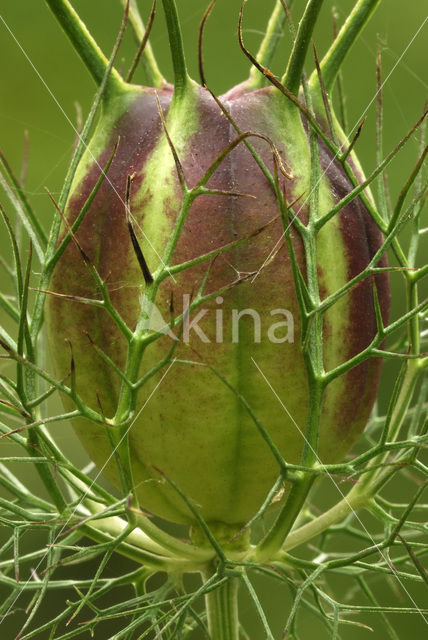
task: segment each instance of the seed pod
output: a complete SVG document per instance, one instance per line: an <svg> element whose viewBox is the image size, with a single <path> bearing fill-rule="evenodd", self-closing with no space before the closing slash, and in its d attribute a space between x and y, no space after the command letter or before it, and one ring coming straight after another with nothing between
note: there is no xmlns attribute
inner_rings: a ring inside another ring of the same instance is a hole
<svg viewBox="0 0 428 640"><path fill-rule="evenodd" d="M243 241L211 261L204 261L162 281L155 302L157 314L169 321L172 297L174 317L179 317L203 286L204 294L217 294L189 315L181 329L174 330L178 340L173 357L196 364L173 364L165 375L165 365L141 388L129 436L133 476L142 508L176 522L189 522L194 518L178 492L158 475L158 468L185 493L208 522L245 523L259 508L279 474L271 451L239 397L243 395L287 463L299 463L308 413L307 371L302 354L300 315L290 257L286 247L277 196L252 153L242 141L223 158L205 187L222 193L198 195L192 202L171 261L176 265L196 258L237 240ZM72 224L94 187L118 139L119 147L107 175L77 233L79 244L106 283L112 303L130 329L135 330L146 285L129 235L124 206L127 178L132 175L130 206L134 230L151 273L161 266L166 247L179 215L182 196L176 165L161 120L155 92L148 88L133 89L112 103L102 117L76 175L65 217ZM48 306L49 334L59 376L66 376L69 366L67 349L62 346L65 337L73 345L78 393L87 404L110 418L116 414L122 380L112 367L93 350L87 336L113 361L118 370L127 371L127 342L105 309L52 295ZM293 212L305 225L309 218L311 162L308 134L296 109L292 110L279 90L273 87L247 92L242 85L219 99L240 130L264 135L247 138L270 173L275 176L274 147L289 175L278 174L289 201L298 199ZM179 108L171 102L172 88L156 92L188 189L194 187L238 134L207 90L194 84ZM321 228L316 245L319 296L324 299L362 271L381 244L381 237L367 210L357 197ZM324 463L340 460L364 428L376 394L380 370L380 359L362 363L329 385L324 395L318 442L318 457ZM336 302L323 316L323 358L327 371L363 350L377 333L372 279L366 278ZM78 249L71 242L55 269L51 289L55 292L93 300L101 295ZM324 214L352 189L343 169L321 142L318 155L323 174L320 181L318 217ZM112 453L105 427L79 418L73 426L92 459L101 467ZM148 344L137 370L140 378L165 358L175 341L169 332ZM307 266L303 242L291 221L290 233L297 263L305 277ZM376 289L382 311L386 317L389 297L387 277L376 277ZM111 460L103 472L118 485L115 463ZM233 392L212 369L216 369L237 392ZM161 328L148 323L149 331Z"/></svg>

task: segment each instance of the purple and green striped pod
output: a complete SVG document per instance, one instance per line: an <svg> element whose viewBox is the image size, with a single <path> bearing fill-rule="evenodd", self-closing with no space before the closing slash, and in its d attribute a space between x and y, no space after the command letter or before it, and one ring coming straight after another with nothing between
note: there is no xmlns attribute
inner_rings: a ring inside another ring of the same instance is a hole
<svg viewBox="0 0 428 640"><path fill-rule="evenodd" d="M233 282L237 283L193 312L190 321L199 315L199 332L191 327L188 342L180 331L174 358L212 365L247 401L287 462L299 464L308 410L307 374L302 355L300 318L290 260L284 241L280 217L258 234L251 235L280 213L273 189L243 141L221 163L206 187L244 195L199 195L193 202L179 237L172 264L188 261L240 238L252 236L212 261L205 261L161 282L155 307L168 322L172 299L174 317L183 312L183 302L194 297L206 277L204 292L210 294ZM159 468L188 496L207 522L243 524L255 514L280 473L272 453L238 396L207 366L174 363L164 378L165 366L140 389L135 412L144 407L129 432L133 477L142 508L175 522L192 522L194 518L180 495L157 473ZM79 242L107 285L113 303L130 328L135 329L145 285L129 236L123 200L128 176L134 174L130 205L139 242L152 274L157 269L181 207L181 191L174 160L163 130L154 89L134 87L108 104L75 177L65 216L71 222L77 217L119 138L118 149L108 173L78 231ZM88 335L122 371L126 367L127 343L105 310L53 295L48 301L48 329L58 376L65 377L70 370L70 352L63 339L72 342L78 392L88 405L110 418L115 414L122 379L92 348ZM244 85L230 91L220 99L240 129L269 137L293 175L290 180L280 174L289 202L301 196L294 208L303 222L307 222L311 169L309 141L299 113L274 86L246 93ZM157 92L165 116L167 129L180 159L189 189L198 183L217 156L237 137L236 131L207 91L193 83L182 101L174 103L170 87ZM370 359L328 385L323 402L318 451L319 459L324 463L342 460L366 425L375 398L380 374L381 359ZM324 226L316 239L317 266L321 299L339 289L364 268L381 244L381 236L362 202L355 198ZM323 347L325 370L331 369L364 349L376 334L372 279L366 278L324 314ZM71 243L56 266L50 289L54 292L91 299L101 296L75 244ZM321 178L318 216L328 211L352 188L340 164L320 145ZM105 426L78 418L73 426L91 458L101 467L112 453ZM163 359L174 342L167 333L147 346L140 365L140 377ZM264 139L248 138L269 170L274 173L272 148ZM381 308L386 318L389 301L388 278L383 273L375 278ZM290 228L297 261L305 275L304 248L297 230ZM113 458L103 472L116 486L119 482ZM260 317L260 337L254 327Z"/></svg>

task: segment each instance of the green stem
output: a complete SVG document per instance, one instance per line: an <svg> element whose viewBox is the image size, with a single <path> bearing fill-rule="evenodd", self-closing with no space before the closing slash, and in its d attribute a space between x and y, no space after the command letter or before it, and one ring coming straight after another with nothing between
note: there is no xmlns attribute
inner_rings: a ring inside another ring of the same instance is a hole
<svg viewBox="0 0 428 640"><path fill-rule="evenodd" d="M324 0L309 0L302 18L300 22L297 34L289 60L286 71L281 81L290 92L297 96L299 89L307 50L311 41L312 34L322 5Z"/></svg>
<svg viewBox="0 0 428 640"><path fill-rule="evenodd" d="M350 513L355 511L363 506L367 503L367 497L361 494L352 494L352 490L346 497L316 519L300 527L289 534L282 548L282 551L288 551L307 542L339 522L343 521Z"/></svg>
<svg viewBox="0 0 428 640"><path fill-rule="evenodd" d="M255 550L255 557L258 562L264 562L274 557L288 538L291 530L306 500L315 478L315 474L311 473L301 474L301 479L293 484L288 498L272 528ZM310 393L310 405L308 411L308 421L306 432L305 444L302 456L302 465L313 466L316 460L316 455L323 391L322 384L314 383Z"/></svg>
<svg viewBox="0 0 428 640"><path fill-rule="evenodd" d="M269 20L266 31L256 56L256 58L263 67L269 67L276 50L279 41L283 34L283 29L286 16L281 0L277 0L276 4ZM264 86L265 77L256 67L252 66L246 86L250 91L258 89ZM289 0L288 5L290 9L293 3L293 0Z"/></svg>
<svg viewBox="0 0 428 640"><path fill-rule="evenodd" d="M352 46L358 37L360 32L370 18L375 9L381 0L359 0L345 22L336 38L324 57L320 64L322 77L327 91L331 90L344 59ZM309 82L312 90L314 87L319 87L319 79L315 70L311 76Z"/></svg>
<svg viewBox="0 0 428 640"><path fill-rule="evenodd" d="M46 2L69 38L74 48L81 58L98 86L101 84L109 62L79 16L67 0L46 0ZM107 95L112 91L120 92L125 85L117 71L112 68L106 90Z"/></svg>
<svg viewBox="0 0 428 640"><path fill-rule="evenodd" d="M189 78L186 65L183 45L181 31L175 0L162 0L165 14L170 44L174 74L174 99L180 99L186 93L186 89L189 83Z"/></svg>
<svg viewBox="0 0 428 640"><path fill-rule="evenodd" d="M125 537L122 545L117 548L117 552L121 553L121 546L124 546L124 554L139 562L144 559L144 555L152 563L156 562L156 559L173 568L177 568L184 569L188 571L198 571L206 558L207 553L201 550L201 556L187 557L182 554L179 549L175 551L175 554L150 538L140 529L135 529ZM109 517L101 519L93 519L84 524L86 532L95 539L103 540L116 539L122 534L128 523L118 517ZM131 549L134 555L130 556ZM95 537L99 534L99 538Z"/></svg>
<svg viewBox="0 0 428 640"><path fill-rule="evenodd" d="M293 485L285 505L283 507L274 525L255 551L255 560L261 563L272 560L281 548L285 540L288 540L289 533L296 519L300 512L315 478L313 473Z"/></svg>
<svg viewBox="0 0 428 640"><path fill-rule="evenodd" d="M417 314L409 320L409 341L411 353L416 354L420 353L420 341L419 318ZM408 308L412 309L418 306L418 284L410 278L406 278L407 282L407 292Z"/></svg>
<svg viewBox="0 0 428 640"><path fill-rule="evenodd" d="M49 462L43 462L43 463L35 465L39 476L59 512L62 513L66 511L67 506L62 493L59 487ZM43 447L41 444L38 431L40 429L30 429L28 437L28 451L31 457L37 457L41 454L44 455Z"/></svg>
<svg viewBox="0 0 428 640"><path fill-rule="evenodd" d="M239 578L233 577L222 583L219 587L209 591L205 595L205 600L210 640L239 640L238 592L239 586ZM212 574L207 574L204 579L210 578Z"/></svg>
<svg viewBox="0 0 428 640"><path fill-rule="evenodd" d="M381 466L386 460L389 452L384 452L372 460L369 466L373 466L373 471L367 473L361 481L339 502L319 517L289 534L282 548L283 551L289 550L304 543L313 538L332 526L344 520L346 516L360 508L369 505L376 488L378 478L383 478L382 474L385 469ZM393 442L398 436L403 421L406 415L418 378L421 373L421 361L414 360L409 363L391 420L391 426L388 441Z"/></svg>
<svg viewBox="0 0 428 640"><path fill-rule="evenodd" d="M398 438L401 427L405 418L413 396L416 384L422 372L422 358L408 361L407 370L404 376L401 388L397 398L397 401L391 417L388 433L386 438L388 442L393 442ZM362 490L366 488L372 488L377 477L382 473L383 469L379 466L386 462L388 456L388 452L383 452L369 463L369 467L374 467L373 471L366 473L361 483L354 488L350 493L356 492L358 487Z"/></svg>
<svg viewBox="0 0 428 640"><path fill-rule="evenodd" d="M196 563L207 562L213 555L212 551L195 547L174 537L161 529L141 512L137 512L135 516L136 527L127 537L125 541L134 546L146 551L180 558L182 560L191 560ZM87 483L78 475L80 471L72 469L65 474L66 480L70 483L70 472L72 476L72 482L83 495L81 499L84 505L94 516L101 515L106 511L104 502L98 503L91 499L89 491L96 488L99 496L99 488ZM108 516L106 513L105 517L91 519L88 523L91 527L104 532L115 538L123 531L128 523L120 516ZM110 496L101 495L105 501L109 502ZM61 462L61 454L59 453Z"/></svg>
<svg viewBox="0 0 428 640"><path fill-rule="evenodd" d="M113 549L118 553L126 557L143 566L160 571L178 571L182 570L187 562L177 559L171 558L167 558L157 555L151 553L126 542L122 541ZM115 545L116 540L96 527L88 524L81 525L80 530L88 537L96 542Z"/></svg>

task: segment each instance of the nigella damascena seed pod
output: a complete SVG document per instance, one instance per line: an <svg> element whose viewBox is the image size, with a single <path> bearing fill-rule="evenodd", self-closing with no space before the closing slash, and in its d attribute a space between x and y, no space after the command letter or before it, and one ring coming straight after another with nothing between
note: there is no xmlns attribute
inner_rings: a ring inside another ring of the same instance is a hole
<svg viewBox="0 0 428 640"><path fill-rule="evenodd" d="M191 203L173 254L172 265L188 262L242 239L220 255L164 278L146 317L147 334L157 338L147 344L138 362L129 362L126 340L106 309L82 303L82 299L100 299L100 290L75 243L70 243L55 269L51 290L81 300L50 296L48 309L49 333L58 374L65 377L70 367L70 352L63 345L66 337L73 347L77 391L86 404L110 419L116 415L124 392L120 372L132 371L139 380L165 362L140 388L128 435L133 478L142 508L176 522L193 522L194 516L175 488L160 476L159 469L185 493L205 520L239 525L254 516L279 474L272 452L240 398L244 397L286 462L299 463L309 409L307 371L302 352L302 327L289 249L286 245L277 195L260 165L277 175L289 203L299 198L292 211L306 225L311 191L311 156L306 123L275 86L248 92L243 84L220 98L229 119L206 89L191 83L183 100L174 104L172 89L133 88L108 103L76 174L65 216L71 224L76 219L119 139L118 148L106 177L76 234L79 244L107 286L112 304L132 332L140 321L147 288L130 236L124 204L128 180L132 226L150 273L159 273L184 200L177 168L160 116L161 108L172 145L179 159L188 190L198 184L215 160L238 135L232 121L243 131L264 135L248 138L260 161L242 141L226 154L205 185L210 192L198 195ZM358 197L336 214L318 233L316 247L319 298L324 299L362 271L381 244L380 233ZM381 361L373 359L363 362L327 386L322 406L317 454L322 463L341 460L367 423L378 385ZM367 278L338 300L323 316L323 359L328 371L366 348L377 332L372 280ZM115 428L79 418L73 425L87 452L114 484L120 483L106 430ZM327 212L352 189L342 167L320 142L319 155L322 176L318 188L318 216ZM308 267L303 244L295 225L288 222L296 259L304 278ZM376 291L382 311L386 316L389 298L387 277L377 276ZM200 295L213 295L193 311L188 308ZM181 316L183 320L168 330L168 323Z"/></svg>

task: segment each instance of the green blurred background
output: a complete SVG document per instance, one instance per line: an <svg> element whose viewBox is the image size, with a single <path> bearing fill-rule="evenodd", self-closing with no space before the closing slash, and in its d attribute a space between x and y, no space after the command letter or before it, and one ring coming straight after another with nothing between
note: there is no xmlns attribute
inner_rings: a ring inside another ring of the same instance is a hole
<svg viewBox="0 0 428 640"><path fill-rule="evenodd" d="M23 155L25 132L29 135L29 160L26 187L27 194L46 228L54 212L44 189L46 185L54 195L59 193L75 140L76 100L86 116L96 88L83 65L42 0L1 0L0 40L1 72L0 107L0 145L12 166L19 173ZM427 96L426 45L425 0L383 0L343 67L343 74L349 125L354 127L365 114L367 120L357 147L357 152L367 175L376 166L375 116L376 68L376 38L380 41L383 55L384 99L384 152L388 152L420 117ZM205 70L208 83L218 94L245 79L250 67L237 42L237 21L241 0L217 0L217 4L208 22L204 47ZM121 20L122 8L119 0L74 0L74 5L107 55L111 51ZM198 27L207 3L198 0L177 0L190 73L197 80L197 45ZM249 0L245 7L244 36L248 47L255 52L275 0ZM268 616L272 616L274 636L280 638L290 601L287 592L261 580L259 584ZM414 137L391 165L389 179L393 202L416 161L418 145ZM161 70L171 80L171 65L162 10L159 5L151 40ZM390 620L400 638L410 638L426 632L426 624L418 614L410 616L396 616ZM331 0L326 0L314 37L320 58L332 39ZM385 603L410 606L409 600L392 577L373 585ZM87 459L68 426L62 424L55 434L70 456L83 464ZM375 627L374 634L362 629L345 629L341 637L348 639L368 637L384 640L385 632L371 615L357 619ZM13 639L23 619L24 600L13 615L0 626L0 637L5 640ZM117 66L127 68L135 52L135 43L129 27L120 52ZM284 70L290 46L290 38L287 29L271 70L279 76ZM247 629L253 629L252 640L262 639L263 633L249 602L243 602L243 611ZM404 294L399 275L393 277L393 318L403 309ZM302 625L302 638L311 638L316 631L320 639L326 637L320 623L309 615ZM385 405L397 367L389 366L385 370L382 386L381 405ZM326 488L318 492L319 508L337 498L337 492ZM352 0L336 0L340 24L354 4ZM60 593L49 598L48 610L55 611L65 596ZM419 606L428 605L422 599L422 590L406 584ZM3 257L10 259L3 226L0 232L0 246ZM398 499L409 499L406 483L402 482L396 489ZM296 22L305 4L302 0L295 0L293 10ZM336 579L336 594L341 596L350 583ZM149 14L151 1L139 0L144 18ZM97 640L108 638L112 631L100 630L94 635ZM31 548L36 548L38 540L22 540ZM144 83L144 75L139 71L133 80ZM34 486L39 486L35 474L27 477ZM365 524L375 530L376 524L367 517ZM308 73L314 66L309 55L307 66ZM21 473L23 468L15 465L13 471ZM357 601L363 601L363 596L358 592ZM0 529L0 540L7 534ZM5 202L4 194L0 191L1 202ZM107 571L114 572L113 564Z"/></svg>

